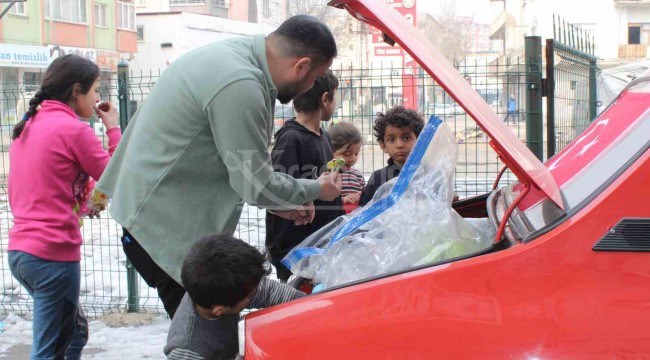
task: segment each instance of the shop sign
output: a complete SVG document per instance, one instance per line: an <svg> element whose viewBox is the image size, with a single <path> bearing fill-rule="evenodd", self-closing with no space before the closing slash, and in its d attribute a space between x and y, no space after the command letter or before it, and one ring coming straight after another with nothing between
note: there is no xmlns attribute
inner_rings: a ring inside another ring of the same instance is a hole
<svg viewBox="0 0 650 360"><path fill-rule="evenodd" d="M46 68L50 61L50 54L47 47L6 44L0 44L0 67L21 67Z"/></svg>

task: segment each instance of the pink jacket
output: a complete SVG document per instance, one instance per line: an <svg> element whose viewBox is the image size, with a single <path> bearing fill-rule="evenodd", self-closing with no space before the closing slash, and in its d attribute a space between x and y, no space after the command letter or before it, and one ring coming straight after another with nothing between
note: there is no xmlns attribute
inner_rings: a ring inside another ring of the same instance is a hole
<svg viewBox="0 0 650 360"><path fill-rule="evenodd" d="M98 180L102 174L121 137L120 128L107 130L110 151L106 152L91 127L87 123L80 121L75 113L69 106L57 101L45 100L36 115L28 120L22 134L10 145L10 168L8 182L9 203L14 219L14 224L9 233L8 251L19 250L44 259L56 261L80 261L80 249L82 242L78 212L80 207L79 202L88 181L88 176Z"/></svg>

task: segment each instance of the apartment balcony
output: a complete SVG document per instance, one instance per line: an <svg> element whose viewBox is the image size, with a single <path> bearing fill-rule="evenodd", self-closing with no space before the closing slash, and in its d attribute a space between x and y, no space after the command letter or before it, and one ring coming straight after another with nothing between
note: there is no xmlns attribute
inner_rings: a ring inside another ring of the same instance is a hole
<svg viewBox="0 0 650 360"><path fill-rule="evenodd" d="M626 44L622 45L619 45L618 58L621 59L644 59L648 57L648 45L642 44Z"/></svg>
<svg viewBox="0 0 650 360"><path fill-rule="evenodd" d="M515 18L506 11L504 11L490 24L489 35L490 39L493 40L501 39L501 40L505 39L505 29L508 27L516 26L516 22Z"/></svg>

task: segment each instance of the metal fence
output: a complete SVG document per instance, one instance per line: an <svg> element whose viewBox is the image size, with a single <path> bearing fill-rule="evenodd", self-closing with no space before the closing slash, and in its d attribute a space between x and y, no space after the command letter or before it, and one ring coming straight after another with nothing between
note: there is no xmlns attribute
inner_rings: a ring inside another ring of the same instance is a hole
<svg viewBox="0 0 650 360"><path fill-rule="evenodd" d="M562 149L572 140L585 129L596 116L598 107L596 85L597 77L600 73L594 53L593 37L573 25L569 24L553 16L554 39L546 39L547 83L547 93L548 97L547 110L547 136L549 140L547 154L548 158Z"/></svg>
<svg viewBox="0 0 650 360"><path fill-rule="evenodd" d="M90 316L123 311L134 304L129 305L129 295L140 312L164 312L155 290L151 289L141 280L131 285L127 279L127 262L120 245L121 227L108 217L84 220L83 232L85 243L82 247L81 304ZM371 132L374 115L402 102L402 75L405 69L381 65L360 69L354 66L341 66L333 69L341 82L336 97L339 105L334 121L349 121L361 129L364 139L362 155L355 167L368 176L375 170L384 167L387 159ZM463 110L456 106L450 96L423 71L419 68L414 82L418 96L417 107L426 120L430 115L440 116L456 135L459 151L455 183L455 190L462 198L489 191L499 170L503 165L489 145L486 136ZM8 157L11 129L32 94L24 91L24 84L4 84L1 91L3 110L0 131L0 151L2 155L0 174L0 247L2 251L0 262L3 290L0 296L0 316L7 313L30 314L32 301L12 277L8 268L6 253L9 229L12 223L11 211L8 206L6 180L9 166ZM508 126L525 142L526 111L524 97L526 73L525 66L517 59L500 62L496 60L489 62L457 65L458 69L501 117L506 118L508 99L512 96L517 101L516 120ZM101 98L120 105L120 114L129 118L146 98L161 73L157 72L132 73L121 83L115 77L102 79ZM255 246L263 248L265 235L264 210L245 206L235 235ZM91 124L96 130L98 138L105 142L102 124L91 120ZM507 175L502 178L504 184L514 179Z"/></svg>

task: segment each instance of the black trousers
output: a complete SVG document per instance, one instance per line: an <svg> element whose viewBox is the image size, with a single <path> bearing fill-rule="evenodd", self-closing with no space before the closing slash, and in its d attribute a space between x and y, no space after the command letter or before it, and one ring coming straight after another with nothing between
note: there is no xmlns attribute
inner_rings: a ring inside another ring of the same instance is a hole
<svg viewBox="0 0 650 360"><path fill-rule="evenodd" d="M156 288L160 299L162 300L164 307L170 318L172 319L185 293L185 289L157 265L149 255L126 229L124 229L122 238L123 250L128 259L147 284L151 287Z"/></svg>

